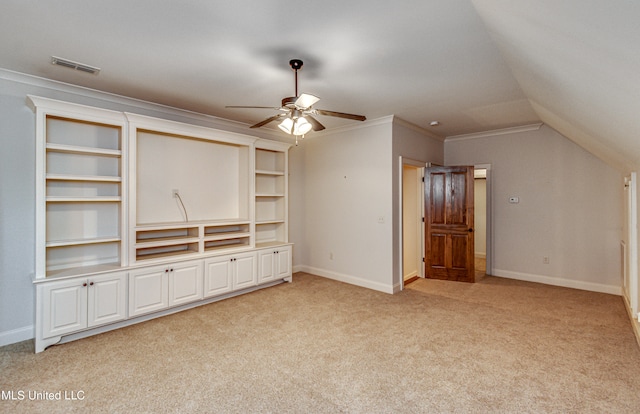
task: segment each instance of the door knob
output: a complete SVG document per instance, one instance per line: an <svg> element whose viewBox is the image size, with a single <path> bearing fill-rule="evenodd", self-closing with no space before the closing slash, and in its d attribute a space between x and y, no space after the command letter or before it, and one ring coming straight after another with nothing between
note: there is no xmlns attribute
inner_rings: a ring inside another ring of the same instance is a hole
<svg viewBox="0 0 640 414"><path fill-rule="evenodd" d="M469 228L468 231L468 232L472 233L473 232L473 228Z"/></svg>

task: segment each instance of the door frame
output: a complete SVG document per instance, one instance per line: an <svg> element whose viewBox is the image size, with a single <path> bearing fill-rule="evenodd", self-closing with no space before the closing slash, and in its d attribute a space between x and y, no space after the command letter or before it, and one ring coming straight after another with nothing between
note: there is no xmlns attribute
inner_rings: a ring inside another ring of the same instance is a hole
<svg viewBox="0 0 640 414"><path fill-rule="evenodd" d="M403 211L404 187L403 189L404 167L406 166L417 167L420 179L417 184L417 193L420 219L424 219L424 186L423 182L424 176L424 169L428 163L410 158L399 156L399 198L398 202L399 210L399 238L398 263L399 277L400 281L399 286L400 291L404 289L404 216ZM424 257L424 226L421 226L419 241L420 257ZM424 260L419 268L418 276L424 279Z"/></svg>
<svg viewBox="0 0 640 414"><path fill-rule="evenodd" d="M486 251L486 274L490 276L493 272L494 254L494 241L493 243L494 226L492 202L492 175L491 164L475 164L473 169L482 169L486 170Z"/></svg>

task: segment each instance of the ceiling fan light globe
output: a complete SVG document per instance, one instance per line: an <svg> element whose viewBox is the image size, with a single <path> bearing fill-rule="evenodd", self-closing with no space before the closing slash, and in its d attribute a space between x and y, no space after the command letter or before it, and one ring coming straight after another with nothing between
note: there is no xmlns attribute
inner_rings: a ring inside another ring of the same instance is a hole
<svg viewBox="0 0 640 414"><path fill-rule="evenodd" d="M288 134L292 134L293 119L288 117L281 122L278 126L282 131Z"/></svg>
<svg viewBox="0 0 640 414"><path fill-rule="evenodd" d="M299 117L301 118L298 118L295 124L294 131L294 135L305 135L306 133L310 132L312 128L312 124L307 121L304 117Z"/></svg>

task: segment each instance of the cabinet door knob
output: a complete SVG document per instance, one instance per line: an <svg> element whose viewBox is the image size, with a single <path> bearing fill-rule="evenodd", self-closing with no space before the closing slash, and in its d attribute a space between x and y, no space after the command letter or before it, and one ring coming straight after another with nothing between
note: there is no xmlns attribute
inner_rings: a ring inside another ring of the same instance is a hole
<svg viewBox="0 0 640 414"><path fill-rule="evenodd" d="M94 285L94 282L90 282L89 285L92 286Z"/></svg>
<svg viewBox="0 0 640 414"><path fill-rule="evenodd" d="M88 286L87 285L86 281L85 284L84 282L82 286L84 287Z"/></svg>

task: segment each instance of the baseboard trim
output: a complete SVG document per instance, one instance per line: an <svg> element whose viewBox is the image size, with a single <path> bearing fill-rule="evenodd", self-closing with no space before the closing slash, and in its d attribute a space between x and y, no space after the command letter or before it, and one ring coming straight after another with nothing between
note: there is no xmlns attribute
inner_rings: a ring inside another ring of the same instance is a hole
<svg viewBox="0 0 640 414"><path fill-rule="evenodd" d="M626 296L623 295L622 299L628 314L632 328L634 334L639 347L640 347L640 313L637 317L633 313Z"/></svg>
<svg viewBox="0 0 640 414"><path fill-rule="evenodd" d="M545 284L550 285L577 289L615 295L622 296L622 290L621 286L610 285L560 278L510 271L497 269L493 269L492 274L494 276Z"/></svg>
<svg viewBox="0 0 640 414"><path fill-rule="evenodd" d="M386 285L382 283L370 281L359 277L339 273L327 270L304 265L298 265L293 268L294 272L303 272L350 284L378 291L390 294L396 293L396 290L393 285Z"/></svg>
<svg viewBox="0 0 640 414"><path fill-rule="evenodd" d="M0 332L0 346L10 345L11 344L31 339L33 339L35 331L33 325L29 326L12 330L3 332Z"/></svg>

